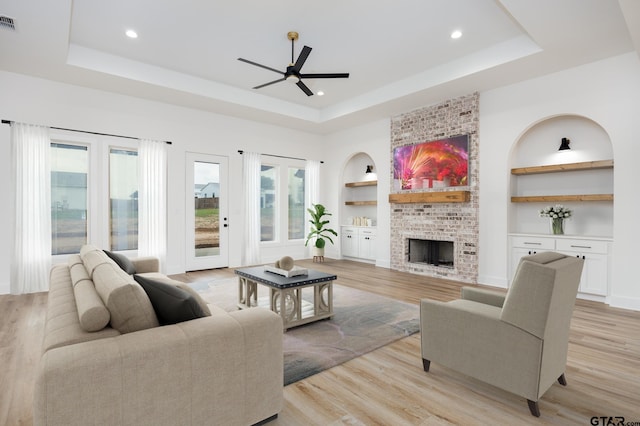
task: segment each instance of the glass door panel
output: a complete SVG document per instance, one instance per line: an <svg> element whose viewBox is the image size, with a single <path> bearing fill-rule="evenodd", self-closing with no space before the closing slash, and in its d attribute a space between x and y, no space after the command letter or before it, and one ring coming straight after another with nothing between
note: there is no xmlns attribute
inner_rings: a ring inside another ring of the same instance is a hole
<svg viewBox="0 0 640 426"><path fill-rule="evenodd" d="M227 176L227 158L210 155L187 153L187 182L186 197L187 209L187 235L186 262L187 270L197 270L224 267L228 266L227 233L228 222L226 208Z"/></svg>

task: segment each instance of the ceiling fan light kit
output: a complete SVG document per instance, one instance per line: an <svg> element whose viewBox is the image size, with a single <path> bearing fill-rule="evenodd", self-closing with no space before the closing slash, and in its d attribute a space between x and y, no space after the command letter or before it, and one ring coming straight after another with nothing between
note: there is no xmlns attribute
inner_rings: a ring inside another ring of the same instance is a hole
<svg viewBox="0 0 640 426"><path fill-rule="evenodd" d="M302 74L301 69L308 57L312 48L305 45L294 63L294 44L300 35L294 31L287 32L287 37L291 42L291 62L284 72L243 58L238 58L238 60L243 62L269 70L284 76L282 78L256 86L252 89L259 89L266 86L286 80L296 84L307 96L312 96L313 92L305 85L302 79L341 78L348 78L350 73L333 73L311 74Z"/></svg>

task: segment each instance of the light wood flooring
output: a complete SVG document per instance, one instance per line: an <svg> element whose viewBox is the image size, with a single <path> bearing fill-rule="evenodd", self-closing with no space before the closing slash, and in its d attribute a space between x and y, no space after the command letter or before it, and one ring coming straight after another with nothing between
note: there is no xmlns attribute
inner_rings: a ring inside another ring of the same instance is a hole
<svg viewBox="0 0 640 426"><path fill-rule="evenodd" d="M592 417L625 417L625 421L640 425L640 312L612 308L600 303L578 300L573 316L566 374L568 386L553 385L540 400L541 418L533 418L524 399L472 379L432 362L430 373L423 372L420 351L420 334L415 334L284 388L285 403L279 417L269 425L479 425L533 424L576 425L603 424L590 422ZM17 296L0 295L0 425L32 425L31 402L33 390L34 370L38 360L45 313L46 293ZM345 285L416 304L423 298L447 301L458 297L462 284L379 268L364 263L327 259L323 264L301 261L296 264L338 274L337 284ZM174 277L183 281L194 282L233 276L233 270L222 269L181 274Z"/></svg>

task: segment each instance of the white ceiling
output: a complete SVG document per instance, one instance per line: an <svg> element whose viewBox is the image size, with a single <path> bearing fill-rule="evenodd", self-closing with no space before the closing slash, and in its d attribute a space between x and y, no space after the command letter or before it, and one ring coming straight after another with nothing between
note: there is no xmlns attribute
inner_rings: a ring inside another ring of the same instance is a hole
<svg viewBox="0 0 640 426"><path fill-rule="evenodd" d="M224 1L198 0L169 1L147 0L0 0L0 15L15 19L16 31L0 28L0 69L155 100L316 132L324 133L428 105L446 98L497 87L623 53L640 50L640 0L416 0L378 1L364 0L284 1L246 0ZM323 90L326 95L307 97L297 86L284 81L255 91L252 87L280 78L274 72L238 61L240 57L284 71L291 59L291 45L285 34L295 30L301 35L295 46L295 58L304 44L314 48L303 68L303 73L350 72L349 79L303 80L312 91ZM133 41L124 35L126 29L135 29L140 36ZM463 32L461 39L452 40L449 33L457 29Z"/></svg>

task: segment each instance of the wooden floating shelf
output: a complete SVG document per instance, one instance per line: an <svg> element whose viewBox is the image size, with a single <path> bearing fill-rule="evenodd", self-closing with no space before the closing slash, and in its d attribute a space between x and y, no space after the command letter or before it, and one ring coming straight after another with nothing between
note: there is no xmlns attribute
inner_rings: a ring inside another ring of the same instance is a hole
<svg viewBox="0 0 640 426"><path fill-rule="evenodd" d="M367 181L353 182L345 183L345 187L356 187L373 186L377 186L377 180L372 180L374 181Z"/></svg>
<svg viewBox="0 0 640 426"><path fill-rule="evenodd" d="M596 161L560 164L541 166L537 166L518 168L511 168L511 174L516 175L523 175L547 173L564 172L586 170L591 170L613 168L613 160L603 160L599 161Z"/></svg>
<svg viewBox="0 0 640 426"><path fill-rule="evenodd" d="M582 201L613 201L613 194L584 194L580 195L557 195L535 196L515 196L511 197L511 202L523 203L526 202L559 202Z"/></svg>
<svg viewBox="0 0 640 426"><path fill-rule="evenodd" d="M421 203L457 203L468 202L470 199L470 191L441 191L437 192L428 192L412 193L390 194L389 197L389 202L392 204Z"/></svg>
<svg viewBox="0 0 640 426"><path fill-rule="evenodd" d="M377 205L377 201L373 200L371 201L347 201L346 200L345 205L356 206L366 206Z"/></svg>

